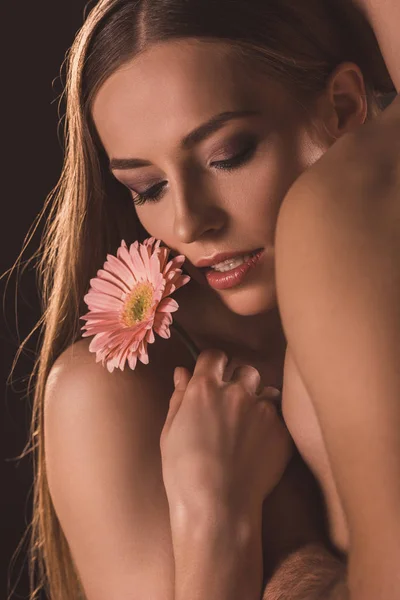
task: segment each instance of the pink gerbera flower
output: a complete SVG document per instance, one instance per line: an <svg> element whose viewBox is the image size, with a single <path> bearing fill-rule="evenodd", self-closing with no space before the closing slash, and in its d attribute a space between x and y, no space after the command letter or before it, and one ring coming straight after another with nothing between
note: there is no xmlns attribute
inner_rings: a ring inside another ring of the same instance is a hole
<svg viewBox="0 0 400 600"><path fill-rule="evenodd" d="M154 331L163 338L170 338L170 327L173 321L171 314L179 308L178 303L167 296L190 281L190 277L182 274L181 267L186 257L181 255L168 262L170 248L160 247L160 240L149 238L142 243L135 242L128 247L123 239L116 256L108 254L103 268L97 272L97 277L90 280L91 287L84 298L90 312L80 318L87 321L81 330L86 330L82 337L94 336L88 349L96 354L96 362L102 361L110 373L116 368L123 370L127 360L131 369L135 369L138 360L147 365L149 361L147 345L155 341Z"/></svg>

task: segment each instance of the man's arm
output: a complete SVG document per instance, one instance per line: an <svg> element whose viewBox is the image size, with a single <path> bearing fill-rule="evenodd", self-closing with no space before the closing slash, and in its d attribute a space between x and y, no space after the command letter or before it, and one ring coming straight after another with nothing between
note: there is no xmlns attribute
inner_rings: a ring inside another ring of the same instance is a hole
<svg viewBox="0 0 400 600"><path fill-rule="evenodd" d="M346 579L346 567L343 562L336 558L322 544L311 544L298 550L286 558L278 569L267 583L261 600L350 600Z"/></svg>
<svg viewBox="0 0 400 600"><path fill-rule="evenodd" d="M371 25L377 39L388 70L398 93L400 93L400 37L399 33L400 13L400 4L399 0L352 0L357 7L364 13Z"/></svg>

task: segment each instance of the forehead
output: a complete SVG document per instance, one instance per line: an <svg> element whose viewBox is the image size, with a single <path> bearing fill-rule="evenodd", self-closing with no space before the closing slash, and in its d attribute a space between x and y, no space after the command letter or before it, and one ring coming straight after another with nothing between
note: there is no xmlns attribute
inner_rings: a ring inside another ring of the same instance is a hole
<svg viewBox="0 0 400 600"><path fill-rule="evenodd" d="M109 156L129 156L133 149L140 149L141 157L154 150L154 141L158 144L177 144L186 133L219 112L232 110L257 108L262 100L260 96L260 78L255 78L227 45L219 42L209 42L189 40L175 40L156 45L125 64L109 77L97 92L92 109L93 118L100 137ZM262 77L264 87L267 81Z"/></svg>

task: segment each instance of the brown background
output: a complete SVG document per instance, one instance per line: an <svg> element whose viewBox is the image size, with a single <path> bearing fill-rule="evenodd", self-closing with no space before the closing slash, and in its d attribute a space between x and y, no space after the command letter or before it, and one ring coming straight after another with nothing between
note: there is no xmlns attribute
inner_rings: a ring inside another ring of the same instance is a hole
<svg viewBox="0 0 400 600"><path fill-rule="evenodd" d="M62 90L62 84L59 78L61 64L77 30L83 22L84 7L94 5L81 0L41 0L40 2L9 0L1 11L3 49L2 53L1 88L3 134L1 138L2 152L0 234L0 274L11 267L19 253L26 233L42 206L45 198L57 181L62 163L62 147L57 135L58 113L58 98ZM27 337L40 315L40 303L36 290L34 269L32 264L27 271L17 279L15 273L5 289L6 277L0 281L0 292L3 306L0 322L0 376L2 384L1 423L2 458L1 463L1 563L0 598L7 598L7 577L16 588L11 598L25 598L28 592L26 562L26 549L23 550L14 566L10 567L11 558L30 520L31 459L16 460L27 442L30 416L30 399L26 394L29 373L32 369L37 336L33 337L28 345L28 351L19 359L11 381L6 383L18 345L18 340ZM25 260L36 250L41 230L41 225L24 255ZM18 280L17 322L15 316L15 291Z"/></svg>
<svg viewBox="0 0 400 600"><path fill-rule="evenodd" d="M19 253L26 233L42 206L45 198L57 181L62 163L62 148L57 136L58 112L58 97L63 89L58 75L64 56L83 20L85 0L47 0L35 1L7 0L1 5L2 41L1 97L2 128L1 143L2 149L0 235L0 274L11 267ZM25 339L40 316L40 305L35 286L33 265L20 277L17 309L18 329L16 324L14 298L17 279L14 273L6 289L4 277L0 282L2 312L0 317L1 421L2 450L0 492L1 501L0 564L1 571L0 598L7 598L7 577L14 586L20 578L12 599L23 598L27 595L26 551L22 553L14 567L10 570L10 560L30 520L31 461L29 457L19 461L14 459L22 452L27 440L30 414L30 400L26 396L28 377L33 365L33 353L37 339L36 335L28 344L30 352L20 358L10 382L6 383L18 345L18 339ZM36 250L41 227L24 256L25 261Z"/></svg>

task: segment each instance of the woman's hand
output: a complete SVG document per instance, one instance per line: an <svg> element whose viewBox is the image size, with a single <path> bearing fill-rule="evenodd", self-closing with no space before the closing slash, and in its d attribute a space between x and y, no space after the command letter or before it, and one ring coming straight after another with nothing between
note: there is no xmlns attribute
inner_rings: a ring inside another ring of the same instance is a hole
<svg viewBox="0 0 400 600"><path fill-rule="evenodd" d="M234 372L230 381L224 381L223 376L229 358L221 351L207 349L199 356L192 378L186 369L181 369L181 376L170 402L170 408L160 439L164 483L170 506L178 509L190 509L191 513L201 515L206 508L229 507L238 511L260 510L264 499L278 483L291 457L293 448L290 436L275 407L270 388L264 388L260 391L260 376L257 370L251 366L238 367Z"/></svg>

